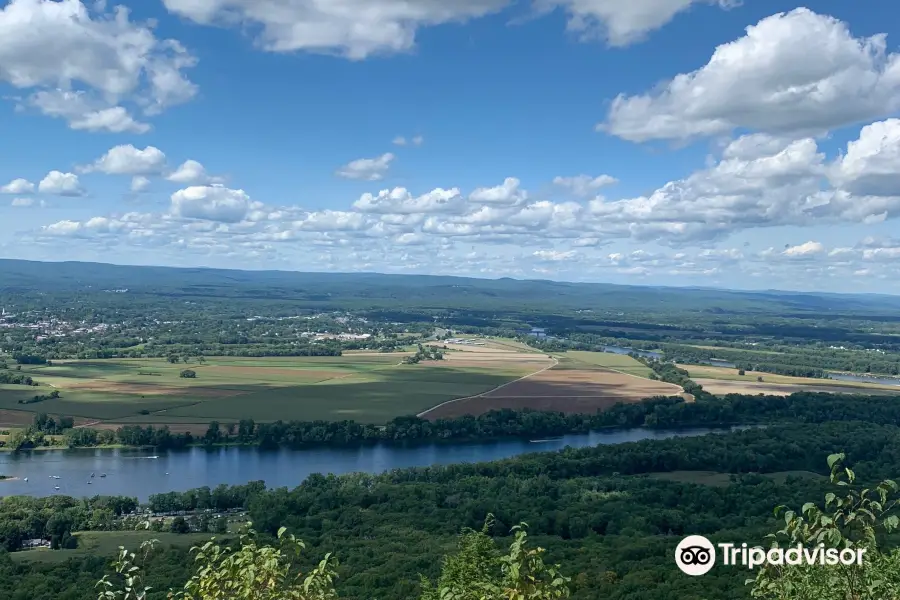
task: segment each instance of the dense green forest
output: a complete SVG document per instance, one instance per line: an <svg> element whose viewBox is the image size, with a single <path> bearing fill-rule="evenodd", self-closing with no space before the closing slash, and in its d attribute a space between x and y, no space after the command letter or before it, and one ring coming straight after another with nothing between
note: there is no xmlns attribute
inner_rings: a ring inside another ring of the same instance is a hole
<svg viewBox="0 0 900 600"><path fill-rule="evenodd" d="M348 598L407 598L419 595L418 574L436 577L442 555L451 550L461 527L480 528L488 514L496 516L492 534L503 542L517 523L525 521L536 544L546 547L549 561L567 566L574 598L648 599L679 598L748 598L744 570L717 569L702 578L688 578L674 567L670 554L683 534L705 534L713 540L760 543L775 524L772 511L776 504L799 505L828 491L826 455L845 452L862 485L896 475L900 457L900 404L893 398L797 393L791 397L735 396L692 403L659 398L618 410L622 425L683 424L754 422L766 426L725 434L676 438L527 455L496 462L397 470L380 475L312 476L296 489L265 490L262 483L154 495L148 506L156 511L245 509L260 534L273 536L282 525L305 540L316 557L332 551L341 558L339 594ZM0 536L55 535L63 547L75 531L109 526L110 520L132 508L133 500L95 498L82 501L55 497L47 499L6 498L0 504ZM59 564L23 562L0 552L0 597L18 600L81 599L94 598L93 582L104 574L108 558L78 556ZM154 554L147 569L157 591L182 584L190 575L185 547L170 547ZM552 413L504 414L508 422L574 419Z"/></svg>
<svg viewBox="0 0 900 600"><path fill-rule="evenodd" d="M306 541L316 556L333 551L340 557L341 594L350 598L408 598L418 593L418 573L433 577L441 555L450 549L459 527L480 527L489 512L497 516L493 534L504 539L513 525L524 520L536 542L548 549L548 559L566 565L573 580L574 598L746 598L745 571L720 569L702 578L686 578L672 563L671 552L683 534L705 534L713 540L741 540L760 544L773 525L772 508L779 503L797 505L824 492L828 484L810 473L826 474L823 457L837 448L847 451L862 482L895 473L900 449L900 430L895 426L849 422L768 427L726 435L674 439L531 455L493 463L400 470L381 475L313 476L294 490L259 491L244 498L255 528L272 535L283 525ZM18 600L81 599L93 598L92 582L102 575L108 562L98 557L79 557L57 565L15 561L0 552L0 597ZM156 589L179 585L188 575L186 549L173 547L153 557ZM688 471L731 473L713 485L658 478L659 473ZM154 497L157 508L187 507L207 494L200 492ZM14 522L34 520L23 510Z"/></svg>

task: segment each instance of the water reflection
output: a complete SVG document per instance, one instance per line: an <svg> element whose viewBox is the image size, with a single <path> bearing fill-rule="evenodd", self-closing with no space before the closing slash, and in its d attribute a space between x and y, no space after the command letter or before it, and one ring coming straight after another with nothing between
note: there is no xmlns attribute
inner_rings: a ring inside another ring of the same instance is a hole
<svg viewBox="0 0 900 600"><path fill-rule="evenodd" d="M224 484L241 484L254 480L263 480L271 487L295 487L312 473L329 473L340 474L352 472L378 473L399 468L496 460L530 452L557 450L567 446L581 447L712 433L710 429L688 429L673 431L633 429L563 436L558 438L533 440L510 440L476 443L401 445L378 444L367 447L263 450L256 448L224 447L211 449L199 448L165 452L122 449L94 449L50 450L0 454L0 473L18 479L0 482L0 495L22 495L43 496L58 494L75 496L126 495L145 500L153 493Z"/></svg>

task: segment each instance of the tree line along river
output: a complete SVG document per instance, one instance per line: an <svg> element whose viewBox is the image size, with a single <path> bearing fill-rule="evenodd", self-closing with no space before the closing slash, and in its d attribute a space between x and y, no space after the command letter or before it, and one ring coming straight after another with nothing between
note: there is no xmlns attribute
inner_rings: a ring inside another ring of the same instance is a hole
<svg viewBox="0 0 900 600"><path fill-rule="evenodd" d="M576 434L542 440L508 440L485 442L413 444L401 445L384 443L355 447L327 447L297 450L284 449L266 450L254 447L193 447L182 450L158 451L135 449L77 449L32 451L0 454L0 473L10 478L0 482L0 496L20 495L43 496L58 494L78 497L100 495L133 496L143 503L153 494L222 484L235 485L263 479L270 488L297 486L312 473L341 474L353 472L377 473L400 468L491 461L532 452L558 450L567 446L582 447L698 435L726 431L702 428L671 430L635 429Z"/></svg>

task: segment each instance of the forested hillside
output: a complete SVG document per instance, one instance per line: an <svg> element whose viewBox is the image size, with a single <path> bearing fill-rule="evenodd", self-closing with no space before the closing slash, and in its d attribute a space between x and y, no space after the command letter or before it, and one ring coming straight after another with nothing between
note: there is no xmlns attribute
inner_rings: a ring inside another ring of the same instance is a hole
<svg viewBox="0 0 900 600"><path fill-rule="evenodd" d="M267 491L251 487L233 496L263 536L272 536L283 526L307 542L310 558L331 552L340 558L338 593L345 598L412 598L420 593L419 575L437 577L443 555L453 550L461 527L480 528L490 513L496 518L491 532L505 544L513 526L526 521L534 543L547 548L547 562L559 563L571 577L572 597L588 599L748 598L747 571L722 567L700 578L687 577L676 568L671 558L674 547L685 534L704 534L713 540L761 543L777 524L772 511L777 504L799 505L822 496L831 489L825 456L842 451L864 486L897 475L900 453L900 433L894 399L800 394L797 399L736 397L718 407L725 413L769 415L770 425L737 432L534 454L498 462L400 470L379 475L313 476L298 488ZM109 559L82 556L60 563L22 561L20 555L0 553L0 597L18 600L85 600L95 597L93 582L104 574ZM156 591L179 586L191 575L186 546L164 548L152 556L146 570ZM187 494L165 494L150 500L156 510L188 508L210 490ZM25 502L6 499L0 533L29 519ZM81 510L77 502L70 508L58 505L68 515ZM38 509L52 516L53 504ZM159 591L151 593L150 600L166 597ZM792 423L774 424L784 418Z"/></svg>

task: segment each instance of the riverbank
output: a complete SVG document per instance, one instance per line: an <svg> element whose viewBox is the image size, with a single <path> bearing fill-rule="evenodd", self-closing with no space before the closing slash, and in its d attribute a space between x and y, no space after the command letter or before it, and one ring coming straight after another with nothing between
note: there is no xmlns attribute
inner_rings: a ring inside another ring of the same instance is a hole
<svg viewBox="0 0 900 600"><path fill-rule="evenodd" d="M253 447L186 448L181 450L148 452L134 449L97 450L78 449L0 456L0 471L24 479L1 487L0 495L93 497L97 495L133 497L144 503L154 494L223 485L242 485L252 481L264 481L267 487L293 489L314 474L379 473L408 468L425 468L438 465L488 462L520 455L561 450L567 447L579 448L729 432L710 428L669 430L635 428L623 430L494 442L393 444L383 442L364 448L273 449L269 450Z"/></svg>
<svg viewBox="0 0 900 600"><path fill-rule="evenodd" d="M30 452L120 450L139 452L172 452L196 450L208 450L213 451L232 448L253 450L274 451L286 450L295 451L334 449L339 450L364 450L379 446L399 448L412 448L424 446L448 446L515 442L538 443L558 440L570 436L578 436L594 434L613 434L636 430L659 431L691 431L699 428L720 431L753 427L758 425L748 425L736 421L732 422L702 423L685 423L667 427L638 425L634 426L607 426L516 435L471 436L446 438L431 437L399 439L378 439L344 442L313 442L298 444L265 445L259 442L238 442L234 441L210 443L195 443L174 447L162 447L150 445L134 446L120 444L87 446L72 446L64 445L35 447L16 450L0 448L0 452L25 454Z"/></svg>

